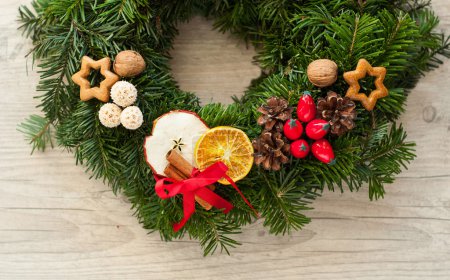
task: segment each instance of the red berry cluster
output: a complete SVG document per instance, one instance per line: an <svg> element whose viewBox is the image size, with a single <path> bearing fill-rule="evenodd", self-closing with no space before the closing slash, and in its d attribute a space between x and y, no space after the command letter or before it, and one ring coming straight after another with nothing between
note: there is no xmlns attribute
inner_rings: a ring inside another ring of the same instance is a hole
<svg viewBox="0 0 450 280"><path fill-rule="evenodd" d="M306 124L306 136L310 139L316 141L311 145L312 154L319 160L327 164L333 164L335 161L335 156L331 144L325 139L323 139L329 131L330 127L329 123L322 119L316 119L316 106L310 92L305 91L299 101L297 109L297 114L298 120L294 119L287 120L283 127L284 135L289 139L293 141L290 147L291 154L296 158L304 158L309 154L310 148L308 142L304 139L300 139L303 134L303 127L302 122Z"/></svg>

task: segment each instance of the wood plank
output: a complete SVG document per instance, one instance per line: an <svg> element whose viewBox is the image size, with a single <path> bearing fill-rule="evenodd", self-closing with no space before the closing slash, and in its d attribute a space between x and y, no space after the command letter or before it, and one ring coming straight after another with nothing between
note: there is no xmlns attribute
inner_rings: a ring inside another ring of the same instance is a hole
<svg viewBox="0 0 450 280"><path fill-rule="evenodd" d="M200 98L203 104L214 102L220 102L226 104L232 103L231 96L241 96L252 80L257 78L261 75L261 70L256 64L252 63L256 52L252 45L247 45L242 41L232 35L220 33L212 29L213 21L204 18L200 16L194 16L188 23L180 24L178 28L180 33L175 39L171 53L172 58L171 63L172 72L181 89L186 91L195 92Z"/></svg>
<svg viewBox="0 0 450 280"><path fill-rule="evenodd" d="M424 77L409 98L407 110L402 119L411 139L417 142L418 158L395 183L387 187L388 193L384 200L369 202L366 188L358 193L326 193L314 203L315 210L309 212L314 221L302 231L286 236L272 236L262 226L261 221L247 227L238 238L245 244L232 252L232 256L218 254L204 259L197 242L186 239L172 243L161 242L158 234L148 234L136 221L125 198L116 196L100 181L90 180L81 167L74 166L73 156L59 149L29 156L30 149L15 126L31 113L38 113L37 102L33 98L38 77L24 56L31 47L16 29L17 8L19 4L28 4L28 0L3 0L0 4L0 81L2 93L0 117L2 136L0 140L0 279L262 279L450 279L450 273L450 117L450 98L448 94L449 63ZM210 31L209 23L197 18L181 28L182 32L175 45L173 68L182 88L192 90L202 95L204 103L212 99L225 102L230 94L239 94L259 72L251 62L254 51L236 43L236 39ZM434 0L434 6L442 21L440 28L448 32L450 28L450 8L446 0Z"/></svg>

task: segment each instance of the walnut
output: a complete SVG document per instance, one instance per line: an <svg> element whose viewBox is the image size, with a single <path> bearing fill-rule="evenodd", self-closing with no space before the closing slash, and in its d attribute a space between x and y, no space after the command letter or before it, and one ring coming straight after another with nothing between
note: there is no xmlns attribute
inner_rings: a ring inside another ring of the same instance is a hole
<svg viewBox="0 0 450 280"><path fill-rule="evenodd" d="M338 68L337 64L333 61L328 59L319 59L312 62L308 65L307 71L307 75L310 82L316 86L321 88L329 86L333 84L337 80Z"/></svg>
<svg viewBox="0 0 450 280"><path fill-rule="evenodd" d="M141 55L138 52L129 50L119 52L117 55L114 62L114 69L115 73L123 77L133 77L138 75L144 71L146 67L145 61Z"/></svg>

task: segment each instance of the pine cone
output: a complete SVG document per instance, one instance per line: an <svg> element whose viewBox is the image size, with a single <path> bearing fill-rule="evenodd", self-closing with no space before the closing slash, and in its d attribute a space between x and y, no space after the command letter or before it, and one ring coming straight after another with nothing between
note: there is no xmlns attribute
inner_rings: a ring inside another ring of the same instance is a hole
<svg viewBox="0 0 450 280"><path fill-rule="evenodd" d="M347 97L342 97L335 92L329 91L326 98L319 98L317 101L317 113L319 117L325 120L329 121L331 128L331 133L341 136L349 130L353 129L355 126L354 119L356 118L356 114L355 103Z"/></svg>
<svg viewBox="0 0 450 280"><path fill-rule="evenodd" d="M288 102L284 99L279 98L275 97L272 97L267 100L267 104L262 106L258 108L258 112L263 113L258 119L257 123L262 126L264 126L264 130L269 131L283 131L283 126L285 121L291 118L294 108L289 106Z"/></svg>
<svg viewBox="0 0 450 280"><path fill-rule="evenodd" d="M265 131L257 138L252 141L253 146L255 151L254 156L256 165L262 165L264 169L269 170L273 170L277 171L281 169L281 164L287 163L289 160L290 146L287 139L279 132L273 132Z"/></svg>

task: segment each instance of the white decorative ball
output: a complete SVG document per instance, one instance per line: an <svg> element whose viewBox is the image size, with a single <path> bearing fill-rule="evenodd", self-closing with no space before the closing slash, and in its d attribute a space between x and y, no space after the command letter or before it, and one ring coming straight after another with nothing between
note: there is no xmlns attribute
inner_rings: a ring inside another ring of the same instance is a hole
<svg viewBox="0 0 450 280"><path fill-rule="evenodd" d="M136 87L132 84L128 82L124 81L118 81L112 86L111 91L111 97L113 101L113 102L122 107L127 107L131 105L136 101L137 95L137 91Z"/></svg>
<svg viewBox="0 0 450 280"><path fill-rule="evenodd" d="M99 119L102 124L106 127L112 128L117 126L120 125L120 118L122 111L120 107L115 104L111 103L106 103L100 108L99 113Z"/></svg>
<svg viewBox="0 0 450 280"><path fill-rule="evenodd" d="M143 115L140 109L136 106L132 106L125 108L120 116L120 120L123 126L128 129L133 130L137 129L138 128L142 125L143 121Z"/></svg>

